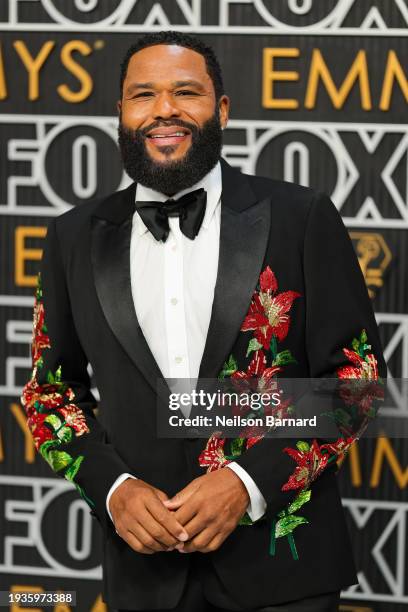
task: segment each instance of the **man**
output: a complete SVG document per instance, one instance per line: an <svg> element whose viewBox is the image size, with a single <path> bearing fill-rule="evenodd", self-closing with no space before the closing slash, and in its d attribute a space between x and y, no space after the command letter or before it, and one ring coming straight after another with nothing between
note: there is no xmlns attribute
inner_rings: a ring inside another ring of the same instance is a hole
<svg viewBox="0 0 408 612"><path fill-rule="evenodd" d="M358 583L335 474L337 464L326 459L345 447L292 440L250 437L227 454L224 440L159 438L156 431L156 406L169 400L157 387L157 379L227 378L244 381L254 374L264 382L278 374L299 378L336 376L374 379L386 372L373 313L358 263L340 216L327 195L292 183L244 175L221 158L222 132L228 122L229 100L224 93L220 69L213 51L197 39L174 31L143 36L128 52L122 64L119 139L125 169L134 182L128 189L71 210L49 223L34 311L33 372L21 395L36 446L57 473L73 482L103 529L103 592L106 603L118 610L248 610L294 612L337 610L341 588ZM88 361L92 366L100 397L98 420L87 370ZM291 519L294 498L304 516L294 534Z"/></svg>

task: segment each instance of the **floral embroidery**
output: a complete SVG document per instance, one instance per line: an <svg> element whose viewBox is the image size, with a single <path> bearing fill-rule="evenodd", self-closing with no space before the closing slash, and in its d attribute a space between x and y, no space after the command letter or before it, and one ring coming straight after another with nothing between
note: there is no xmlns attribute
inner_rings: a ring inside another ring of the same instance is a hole
<svg viewBox="0 0 408 612"><path fill-rule="evenodd" d="M262 350L257 350L254 355L248 367L246 372L242 371L236 371L231 374L231 379L234 383L234 386L243 390L250 390L262 393L263 392L276 391L276 380L272 378L283 369L279 366L266 367L267 361L265 354Z"/></svg>
<svg viewBox="0 0 408 612"><path fill-rule="evenodd" d="M58 448L62 445L70 442L74 436L80 436L90 431L86 423L85 417L81 409L71 401L76 397L74 391L61 380L61 366L57 367L55 374L48 370L46 378L48 383L39 384L37 377L38 371L42 369L44 364L42 354L44 349L51 348L50 340L47 331L42 293L41 274L38 272L33 314L33 332L31 350L33 368L30 380L25 384L20 400L25 410L27 417L27 424L31 432L36 448L54 471L58 472L64 469L64 477L73 483L82 497L92 508L95 503L87 497L82 488L73 481L85 456L80 455L74 459L68 452Z"/></svg>
<svg viewBox="0 0 408 612"><path fill-rule="evenodd" d="M282 487L282 491L298 490L297 495L290 504L276 515L272 522L269 553L275 555L277 537L288 537L293 559L299 559L292 532L300 525L309 523L307 519L295 513L312 498L310 485L331 463L347 452L353 442L361 436L367 426L368 419L377 414L372 405L374 399L381 399L383 395L374 354L368 351L372 348L367 342L367 334L363 329L358 339L353 339L351 349L343 348L343 352L350 364L336 369L337 376L344 384L340 383L339 394L346 406L353 406L354 421L345 410L336 410L325 415L334 420L343 437L334 442L320 445L315 438L310 445L307 441L298 441L295 448L287 447L283 449L297 464L293 473ZM253 331L253 337L249 340L246 356L253 355L246 371L239 370L235 357L231 354L219 374L219 380L224 381L227 377L236 389L243 392L272 393L278 389L277 374L283 370L283 366L296 362L289 350L278 351L278 343L287 337L290 325L290 310L295 299L302 295L294 291L279 292L276 278L269 265L261 274L247 315L241 327L241 331ZM199 458L199 465L207 468L208 473L221 468L265 437L267 427L247 429L229 443L229 452L226 451L227 439L221 437L223 432L216 432L211 436ZM292 403L288 400L280 403L278 407L264 407L264 414L274 414L280 418L291 415ZM242 414L251 408L233 407L233 414ZM250 517L246 513L239 524L252 525Z"/></svg>
<svg viewBox="0 0 408 612"><path fill-rule="evenodd" d="M283 370L282 366L296 362L289 350L278 352L278 342L284 339L288 334L290 322L289 312L294 301L300 294L294 291L287 291L279 294L277 280L269 265L260 275L258 284L252 296L250 308L241 327L241 331L254 331L253 337L249 340L246 356L253 354L246 370L239 370L236 360L232 354L225 363L219 375L219 380L229 379L234 389L241 392L271 394L278 390L276 375ZM215 432L208 441L198 460L201 467L206 467L208 472L222 468L262 439L267 431L266 427L251 427L242 431L239 437L229 441L229 453L225 450L227 439L221 437L223 432ZM273 415L280 418L289 415L291 408L289 400L274 406L264 406L260 412L264 415ZM251 409L248 405L232 407L232 414L243 414ZM253 524L247 512L239 523L245 525Z"/></svg>
<svg viewBox="0 0 408 612"><path fill-rule="evenodd" d="M216 432L210 437L204 450L200 455L199 460L200 466L207 467L207 472L215 471L229 463L229 460L225 457L224 450L225 439L220 438L220 432Z"/></svg>
<svg viewBox="0 0 408 612"><path fill-rule="evenodd" d="M287 508L279 512L276 518L272 521L270 551L271 556L275 554L276 540L277 538L286 536L289 542L293 558L297 559L298 557L292 533L297 526L308 523L307 519L301 516L296 515L295 513L301 506L309 501L311 496L311 491L309 490L300 492Z"/></svg>
<svg viewBox="0 0 408 612"><path fill-rule="evenodd" d="M320 448L315 439L311 445L302 441L297 442L296 449L288 448L283 449L296 461L297 466L294 472L290 477L287 483L281 487L283 491L300 488L308 488L312 481L317 478L327 465L328 455L322 453Z"/></svg>
<svg viewBox="0 0 408 612"><path fill-rule="evenodd" d="M272 338L275 337L278 341L282 341L287 335L290 323L289 311L295 298L301 295L294 291L288 291L277 294L278 286L275 276L269 266L261 273L259 281L260 290L254 292L251 304L247 315L241 328L241 331L255 330L255 339L262 345L265 350L269 349Z"/></svg>
<svg viewBox="0 0 408 612"><path fill-rule="evenodd" d="M366 352L372 347L367 344L367 336L365 330L363 330L359 339L353 339L352 344L352 350L343 347L343 352L347 358L353 365L353 366L348 365L338 368L337 372L338 378L368 380L378 380L378 374L377 363L374 354Z"/></svg>
<svg viewBox="0 0 408 612"><path fill-rule="evenodd" d="M336 371L337 377L343 381L339 389L339 394L347 406L356 407L355 411L336 410L326 414L335 421L343 437L339 438L333 443L328 443L319 445L315 438L311 444L304 441L298 441L295 449L288 447L282 449L297 462L295 470L281 489L284 491L301 489L293 502L283 513L280 522L288 520L287 534L294 559L298 558L292 534L294 528L304 521L294 524L291 509L292 504L304 503L310 500L311 494L310 485L326 468L329 464L346 454L355 440L359 439L367 427L369 419L375 417L376 411L372 405L374 399L381 399L385 396L381 386L382 382L378 375L377 362L374 355L368 352L371 346L367 344L367 332L363 329L358 339L354 338L352 342L352 350L343 347L343 353L353 365L340 366ZM270 552L274 555L275 547L275 538L279 536L278 520L271 534Z"/></svg>

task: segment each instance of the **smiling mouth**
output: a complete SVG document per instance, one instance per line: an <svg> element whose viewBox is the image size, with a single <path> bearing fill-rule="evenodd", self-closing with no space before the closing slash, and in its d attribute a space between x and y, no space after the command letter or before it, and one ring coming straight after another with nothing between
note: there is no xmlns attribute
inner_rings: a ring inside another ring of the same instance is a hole
<svg viewBox="0 0 408 612"><path fill-rule="evenodd" d="M185 141L190 136L191 132L184 129L165 129L161 130L159 128L146 135L145 137L157 147L170 145L179 144Z"/></svg>

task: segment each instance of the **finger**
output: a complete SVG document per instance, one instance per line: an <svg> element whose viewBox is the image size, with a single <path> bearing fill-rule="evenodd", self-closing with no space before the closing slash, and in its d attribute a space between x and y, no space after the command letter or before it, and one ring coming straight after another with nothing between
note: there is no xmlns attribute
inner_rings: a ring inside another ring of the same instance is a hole
<svg viewBox="0 0 408 612"><path fill-rule="evenodd" d="M188 500L191 496L191 495L195 493L198 487L197 484L190 483L190 484L175 495L170 499L164 502L164 505L168 508L173 510L178 508Z"/></svg>
<svg viewBox="0 0 408 612"><path fill-rule="evenodd" d="M206 515L202 512L198 512L192 519L185 523L184 527L187 532L189 536L190 541L205 529L210 527L212 521L210 521Z"/></svg>
<svg viewBox="0 0 408 612"><path fill-rule="evenodd" d="M184 549L180 552L186 553L197 552L201 552L218 534L218 530L214 526L206 528L202 531L195 537L184 545Z"/></svg>
<svg viewBox="0 0 408 612"><path fill-rule="evenodd" d="M166 548L176 545L180 540L172 535L161 523L156 520L147 507L144 507L138 514L136 524L140 524L143 528L153 539L157 541ZM161 505L161 501L157 500L157 503ZM133 523L131 528L133 531Z"/></svg>
<svg viewBox="0 0 408 612"><path fill-rule="evenodd" d="M159 523L161 527L179 541L185 541L189 539L189 536L181 523L176 518L163 504L158 498L152 497L147 500L146 507L155 521Z"/></svg>
<svg viewBox="0 0 408 612"><path fill-rule="evenodd" d="M190 535L189 531L187 530L186 525L201 509L202 501L198 498L197 500L196 496L192 496L187 502L178 509L174 511L174 516L177 521L184 526L185 531Z"/></svg>
<svg viewBox="0 0 408 612"><path fill-rule="evenodd" d="M169 499L167 494L164 492L160 490L156 490L156 494L163 503Z"/></svg>
<svg viewBox="0 0 408 612"><path fill-rule="evenodd" d="M132 527L131 533L147 548L151 548L154 552L158 552L168 550L169 547L173 547L173 545L164 545L153 537L150 533L148 533L144 527L139 523L135 523Z"/></svg>
<svg viewBox="0 0 408 612"><path fill-rule="evenodd" d="M213 552L219 548L226 538L228 534L217 534L213 539L202 547L200 548L200 552L205 553Z"/></svg>
<svg viewBox="0 0 408 612"><path fill-rule="evenodd" d="M144 554L152 554L156 551L146 546L131 532L127 531L124 535L121 535L122 539L127 542L130 547L137 552Z"/></svg>

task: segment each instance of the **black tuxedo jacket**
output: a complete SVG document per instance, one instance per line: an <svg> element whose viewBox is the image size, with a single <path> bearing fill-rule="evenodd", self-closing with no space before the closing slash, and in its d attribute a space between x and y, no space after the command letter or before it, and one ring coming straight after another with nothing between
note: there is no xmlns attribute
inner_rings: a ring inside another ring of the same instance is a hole
<svg viewBox="0 0 408 612"><path fill-rule="evenodd" d="M99 522L103 533L103 599L115 608L147 609L175 607L184 585L191 557L174 552L142 555L132 550L116 533L104 506L110 486L122 472L130 472L172 495L205 471L197 462L206 441L201 439L158 439L156 435L156 379L162 376L138 323L131 294L129 246L136 185L99 200L72 209L49 222L41 266L41 283L37 290L34 317L32 377L24 387L22 399L37 448L56 473L72 481ZM280 292L297 291L300 295L291 306L289 330L279 350L289 349L297 361L286 366L285 375L299 378L329 376L348 362L342 349L365 329L382 377L386 371L374 316L359 265L341 218L327 194L284 181L245 175L222 159L221 230L219 264L210 324L199 376L215 379L231 353L244 371L251 357L247 357L248 333L240 330L262 271L268 266L274 271ZM216 552L205 555L207 570L203 570L203 580L216 599L217 583L240 605L254 608L328 592L358 582L336 478L336 464L323 472L312 485L312 500L301 509L309 523L296 528L295 537L299 559L294 560L286 538L277 539L275 556L269 554L270 520L292 500L294 492L281 489L295 469L295 461L282 450L295 440L263 439L236 459L255 481L267 502L266 520L237 527ZM94 411L98 404L91 392L87 365L90 361L100 396L97 417Z"/></svg>

